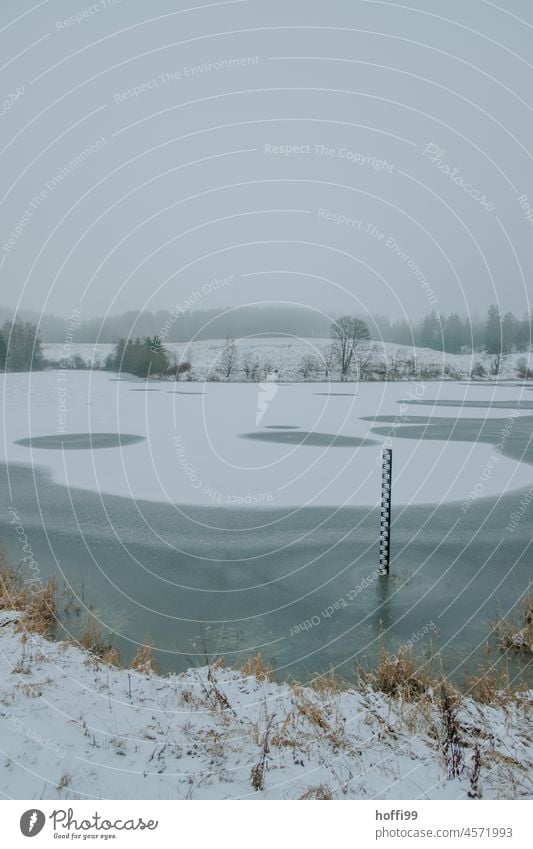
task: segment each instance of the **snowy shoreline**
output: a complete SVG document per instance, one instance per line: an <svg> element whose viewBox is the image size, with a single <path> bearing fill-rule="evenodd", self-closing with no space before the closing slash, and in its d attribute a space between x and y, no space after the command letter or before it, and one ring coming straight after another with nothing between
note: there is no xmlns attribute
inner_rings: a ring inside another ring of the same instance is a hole
<svg viewBox="0 0 533 849"><path fill-rule="evenodd" d="M236 365L230 377L226 378L221 374L222 356L226 343L224 339L205 340L188 343L166 343L165 348L175 362L191 362L192 369L178 381L185 383L210 381L238 383L259 382L269 369L277 369L280 382L316 383L326 380L333 384L342 383L357 384L357 374L353 371L344 382L331 366L326 377L324 364L331 338L263 337L236 339L238 353ZM454 354L431 349L393 343L372 341L365 346L360 367L370 382L386 383L384 371L380 376L378 367L386 368L388 381L393 383L421 379L432 382L446 380L470 380L477 363L483 367L485 375L477 374L474 378L474 383L513 381L522 382L516 372L518 362L525 359L531 365L532 353L522 352L502 355L499 376L491 374L492 355L482 352ZM87 364L102 369L115 346L109 343L83 343L71 342L67 348L61 343L46 343L42 345L44 357L50 362L68 364L68 360L77 357ZM254 376L254 364L258 367Z"/></svg>
<svg viewBox="0 0 533 849"><path fill-rule="evenodd" d="M0 788L6 798L25 799L228 799L232 798L271 799L405 799L532 798L533 792L528 777L533 767L533 747L527 715L528 693L499 705L485 705L463 696L455 713L459 739L453 752L446 737L446 717L436 692L411 703L373 691L315 689L265 680L214 664L177 675L163 676L110 666L76 646L48 640L38 634L17 630L18 613L0 611L0 714L5 730Z"/></svg>

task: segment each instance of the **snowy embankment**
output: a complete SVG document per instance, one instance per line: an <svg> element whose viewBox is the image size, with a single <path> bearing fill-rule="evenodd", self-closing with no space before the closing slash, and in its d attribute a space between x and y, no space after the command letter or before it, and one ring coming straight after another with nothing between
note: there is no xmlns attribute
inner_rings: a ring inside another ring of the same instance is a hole
<svg viewBox="0 0 533 849"><path fill-rule="evenodd" d="M407 704L378 692L319 690L274 683L215 665L167 677L114 668L74 646L16 630L17 613L0 612L0 714L3 730L0 790L4 797L57 799L112 798L256 798L387 798L392 799L524 798L532 794L530 781L533 757L524 700L511 700L504 706L486 706L463 697L456 711L446 711L437 693Z"/></svg>

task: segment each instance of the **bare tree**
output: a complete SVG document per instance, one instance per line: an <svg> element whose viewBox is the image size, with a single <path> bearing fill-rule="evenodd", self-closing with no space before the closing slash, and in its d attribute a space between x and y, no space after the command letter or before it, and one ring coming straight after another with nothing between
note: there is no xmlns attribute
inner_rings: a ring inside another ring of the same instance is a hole
<svg viewBox="0 0 533 849"><path fill-rule="evenodd" d="M178 353L172 352L171 356L170 365L167 373L170 375L174 375L174 380L179 381L182 375L186 373L188 377L192 367L190 352L186 347L183 351Z"/></svg>
<svg viewBox="0 0 533 849"><path fill-rule="evenodd" d="M361 343L370 338L369 330L365 322L357 318L347 316L343 316L331 325L330 332L335 350L336 358L339 364L341 380L346 380L354 357Z"/></svg>
<svg viewBox="0 0 533 849"><path fill-rule="evenodd" d="M366 346L360 348L356 353L355 361L357 366L359 380L366 380L373 369L375 363L374 360L375 350L373 346Z"/></svg>
<svg viewBox="0 0 533 849"><path fill-rule="evenodd" d="M326 347L320 354L321 363L323 367L324 371L324 376L325 380L328 380L331 371L336 360L336 354L335 345L331 344Z"/></svg>
<svg viewBox="0 0 533 849"><path fill-rule="evenodd" d="M192 365L190 361L182 361L177 365L176 374L176 378L175 376L176 381L180 380L180 376L183 374L189 375L191 371Z"/></svg>
<svg viewBox="0 0 533 849"><path fill-rule="evenodd" d="M220 363L223 375L227 379L229 379L237 366L238 356L238 348L235 339L231 337L227 337L225 341L225 345L220 358Z"/></svg>
<svg viewBox="0 0 533 849"><path fill-rule="evenodd" d="M320 369L320 364L316 357L311 355L307 355L302 358L301 365L299 370L304 380L306 380L313 375L317 373Z"/></svg>
<svg viewBox="0 0 533 849"><path fill-rule="evenodd" d="M260 380L260 366L257 359L253 358L250 352L246 352L243 357L242 364L242 369L247 380L254 381Z"/></svg>
<svg viewBox="0 0 533 849"><path fill-rule="evenodd" d="M401 349L397 349L390 355L390 364L388 368L388 378L392 380L398 380L402 372L409 374L414 374L416 371L416 366L415 359L411 357L404 359Z"/></svg>
<svg viewBox="0 0 533 849"><path fill-rule="evenodd" d="M501 353L495 353L490 357L489 362L489 366L490 374L494 376L498 376L501 371L503 358Z"/></svg>

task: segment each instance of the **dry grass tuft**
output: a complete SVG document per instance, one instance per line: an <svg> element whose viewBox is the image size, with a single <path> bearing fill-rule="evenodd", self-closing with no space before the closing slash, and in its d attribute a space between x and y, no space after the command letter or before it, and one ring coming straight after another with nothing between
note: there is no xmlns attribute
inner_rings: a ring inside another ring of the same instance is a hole
<svg viewBox="0 0 533 849"><path fill-rule="evenodd" d="M274 734L271 741L273 746L279 748L289 748L294 749L298 748L299 744L298 739L294 737L283 736L279 734Z"/></svg>
<svg viewBox="0 0 533 849"><path fill-rule="evenodd" d="M58 595L55 577L50 578L44 586L34 581L30 583L24 581L20 571L11 566L4 554L0 550L0 610L20 611L22 615L17 625L18 630L41 634L48 638L58 637ZM81 648L86 650L107 664L118 667L122 665L120 652L103 633L97 620L93 616L84 627L76 643ZM144 646L139 649L135 662L149 666L154 673L159 671L151 646ZM61 597L66 596L68 605L68 597L63 590Z"/></svg>
<svg viewBox="0 0 533 849"><path fill-rule="evenodd" d="M496 632L498 636L500 648L505 651L511 651L526 656L533 656L533 593L529 593L522 602L522 627L512 617L501 619L496 625Z"/></svg>
<svg viewBox="0 0 533 849"><path fill-rule="evenodd" d="M28 583L24 581L19 570L15 570L8 562L4 554L0 552L0 609L19 611L24 613L17 627L48 637L52 636L57 620L57 602L55 577L50 578L45 585L34 582Z"/></svg>
<svg viewBox="0 0 533 849"><path fill-rule="evenodd" d="M480 747L478 745L475 745L473 751L469 776L470 784L470 788L468 792L468 797L474 799L482 799L482 793L480 780L482 763Z"/></svg>
<svg viewBox="0 0 533 849"><path fill-rule="evenodd" d="M30 632L38 633L45 636L49 637L53 636L54 631L57 621L57 611L56 580L53 576L41 590L31 592L29 602L24 611L24 614L20 622L20 627Z"/></svg>
<svg viewBox="0 0 533 849"><path fill-rule="evenodd" d="M120 651L116 646L112 646L103 653L101 659L105 664L119 668L122 667L122 659Z"/></svg>
<svg viewBox="0 0 533 849"><path fill-rule="evenodd" d="M298 712L307 719L310 724L317 727L322 731L327 732L331 731L329 722L320 709L308 699L303 698L298 705Z"/></svg>
<svg viewBox="0 0 533 849"><path fill-rule="evenodd" d="M270 749L270 737L274 716L271 716L268 720L263 738L260 744L260 753L258 763L252 769L250 775L250 779L252 786L255 791L263 791L265 788L265 774L268 768L268 764Z"/></svg>
<svg viewBox="0 0 533 849"><path fill-rule="evenodd" d="M469 688L469 694L477 702L487 705L499 701L497 680L496 676L485 674L470 677L468 684Z"/></svg>
<svg viewBox="0 0 533 849"><path fill-rule="evenodd" d="M271 740L273 746L280 748L288 748L295 749L299 746L297 736L292 736L291 729L294 729L295 721L295 713L290 709L285 715L282 722L278 723L276 733L273 734Z"/></svg>
<svg viewBox="0 0 533 849"><path fill-rule="evenodd" d="M476 701L482 704L498 704L503 705L508 703L515 696L511 691L507 670L500 667L488 665L486 668L480 668L479 673L469 678L467 695Z"/></svg>
<svg viewBox="0 0 533 849"><path fill-rule="evenodd" d="M378 665L375 670L367 671L359 670L360 685L381 692L394 697L400 697L407 701L416 701L422 697L439 683L431 674L431 660L422 664L413 656L412 648L403 646L394 654L387 651L382 644Z"/></svg>
<svg viewBox="0 0 533 849"><path fill-rule="evenodd" d="M315 735L317 728L321 737L327 738L335 751L339 749L349 746L346 736L344 724L339 716L336 717L337 721L330 722L325 712L309 698L305 689L295 684L293 688L296 699L296 703L295 708L298 715L306 720L314 731Z"/></svg>
<svg viewBox="0 0 533 849"><path fill-rule="evenodd" d="M271 682L273 679L273 670L271 664L264 661L260 653L246 661L246 663L242 666L240 671L247 676L252 676L256 677L258 681L267 681Z"/></svg>
<svg viewBox="0 0 533 849"><path fill-rule="evenodd" d="M315 787L309 787L300 798L300 800L333 800L332 790L326 785L322 784Z"/></svg>
<svg viewBox="0 0 533 849"><path fill-rule="evenodd" d="M139 672L146 674L160 674L160 667L157 661L152 641L148 640L148 638L145 644L140 645L132 662L132 668Z"/></svg>
<svg viewBox="0 0 533 849"><path fill-rule="evenodd" d="M347 689L348 683L338 676L334 668L331 668L330 672L326 674L317 674L313 675L309 683L310 688L319 694L332 696L337 694L342 691Z"/></svg>
<svg viewBox="0 0 533 849"><path fill-rule="evenodd" d="M0 551L0 609L5 610L23 611L27 606L29 601L29 595L28 586L24 584L21 575L10 566L6 559L4 554Z"/></svg>
<svg viewBox="0 0 533 849"><path fill-rule="evenodd" d="M87 651L107 664L114 666L121 666L121 657L119 651L104 634L99 622L92 616L86 623L77 641L77 645Z"/></svg>
<svg viewBox="0 0 533 849"><path fill-rule="evenodd" d="M460 776L464 768L464 741L461 735L461 730L458 719L458 713L461 697L457 692L443 684L440 689L438 703L442 726L440 733L442 753L449 780Z"/></svg>
<svg viewBox="0 0 533 849"><path fill-rule="evenodd" d="M68 788L71 784L72 779L69 773L63 772L60 778L56 790L61 791Z"/></svg>

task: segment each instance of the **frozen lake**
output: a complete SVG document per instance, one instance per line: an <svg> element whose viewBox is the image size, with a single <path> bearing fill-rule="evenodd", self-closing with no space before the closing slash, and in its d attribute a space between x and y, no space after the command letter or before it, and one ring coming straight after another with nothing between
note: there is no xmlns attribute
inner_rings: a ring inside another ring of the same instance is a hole
<svg viewBox="0 0 533 849"><path fill-rule="evenodd" d="M513 432L528 422L527 391L518 387L440 383L284 384L241 384L144 381L113 376L103 372L52 372L7 375L4 387L4 439L0 460L43 466L57 483L109 494L173 504L207 506L220 505L288 507L376 505L379 495L381 446L394 443L394 504L440 503L465 499L491 459L494 444L503 438L504 448L483 484L483 495L492 496L533 483L533 469L508 452L509 440L504 434L506 421L516 407L520 417L510 423Z"/></svg>
<svg viewBox="0 0 533 849"><path fill-rule="evenodd" d="M530 388L511 384L257 384L144 382L99 372L8 374L3 384L3 424L0 534L12 557L17 557L17 539L8 521L8 508L16 509L43 574L63 574L85 605L93 604L128 656L133 642L151 634L165 668L182 668L202 658L204 634L209 650L223 652L231 663L260 650L282 671L300 675L374 656L381 627L393 641L409 640L420 630L444 648L450 668L473 671L482 661L489 621L512 606L527 587L532 520L527 510L515 532L505 531L524 491L533 484L533 459L530 443L533 401ZM394 449L393 525L393 576L387 583L376 578L379 518L380 450L387 443Z"/></svg>

